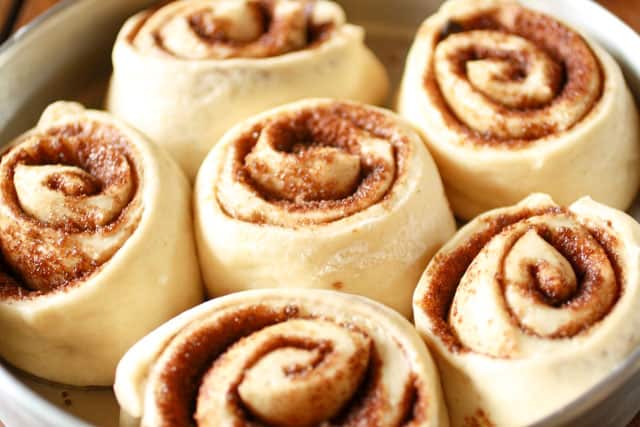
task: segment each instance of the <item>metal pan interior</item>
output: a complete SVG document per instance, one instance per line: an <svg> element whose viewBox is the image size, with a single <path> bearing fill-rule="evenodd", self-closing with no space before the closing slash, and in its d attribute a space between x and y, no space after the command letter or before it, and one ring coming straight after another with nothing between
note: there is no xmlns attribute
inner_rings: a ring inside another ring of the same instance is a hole
<svg viewBox="0 0 640 427"><path fill-rule="evenodd" d="M154 0L66 0L10 39L0 50L0 141L6 142L31 127L46 104L58 99L74 99L94 107L100 107L110 69L110 50L120 25L133 13L152 4ZM115 426L119 424L118 408L110 389L77 389L51 385L0 365L0 418L12 425L56 425L83 426L89 423L104 426ZM366 26L368 43L385 62L396 85L402 70L407 49L420 22L436 10L440 0L400 0L392 2L385 0L341 0L351 21ZM585 426L625 426L638 409L636 396L640 395L640 348L599 384L568 406L539 422L536 426L578 425ZM589 0L522 0L527 6L553 14L586 33L601 44L618 60L636 97L640 99L640 37L607 11ZM640 220L640 202L636 201L630 213Z"/></svg>

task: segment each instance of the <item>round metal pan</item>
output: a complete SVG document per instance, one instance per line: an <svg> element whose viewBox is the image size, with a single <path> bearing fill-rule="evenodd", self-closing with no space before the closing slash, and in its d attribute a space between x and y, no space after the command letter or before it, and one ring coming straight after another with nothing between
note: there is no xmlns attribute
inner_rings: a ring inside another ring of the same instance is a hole
<svg viewBox="0 0 640 427"><path fill-rule="evenodd" d="M118 30L127 17L155 2L151 0L65 0L0 46L0 146L34 125L44 106L57 99L75 99L94 107L100 107L106 81L110 71L110 50ZM9 426L84 426L88 425L115 426L120 424L118 407L109 389L77 389L47 384L0 364L0 418ZM421 21L436 10L440 0L341 0L351 21L366 26L368 42L386 64L396 85L404 63L404 58L415 31ZM604 380L570 404L539 422L534 426L625 426L640 408L640 348ZM614 16L591 0L520 0L528 6L553 14L586 33L607 49L620 63L637 100L640 100L640 37ZM640 219L640 202L636 201L631 211L636 219Z"/></svg>

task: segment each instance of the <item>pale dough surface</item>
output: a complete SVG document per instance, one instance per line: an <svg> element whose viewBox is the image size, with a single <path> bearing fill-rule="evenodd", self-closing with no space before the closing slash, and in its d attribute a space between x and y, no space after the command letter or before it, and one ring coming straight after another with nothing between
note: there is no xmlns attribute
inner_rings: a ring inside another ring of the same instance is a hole
<svg viewBox="0 0 640 427"><path fill-rule="evenodd" d="M334 101L317 99L301 101L274 109L245 121L228 132L206 158L200 170L195 186L195 225L199 255L205 283L210 295L217 296L243 290L297 285L309 288L335 289L368 297L388 305L406 316L411 313L411 297L419 276L433 254L455 232L455 223L446 200L438 172L420 137L407 123L389 111L359 104L345 103L351 108L364 109L362 114L380 115L391 124L392 132L406 137L406 158L393 160L392 165L403 165L403 170L390 182L377 182L371 187L389 185L383 199L362 199L338 209L338 215L328 207L308 210L284 209L281 204L268 201L252 188L237 181L235 172L228 165L237 155L236 145L240 137L258 123L266 123L305 110L313 111L335 105ZM362 144L377 147L377 161L386 163L390 142L358 135ZM272 152L263 153L258 144L252 154L268 159ZM331 168L340 162L339 157L332 157ZM314 153L321 162L324 153ZM251 221L252 214L261 221Z"/></svg>
<svg viewBox="0 0 640 427"><path fill-rule="evenodd" d="M320 22L332 22L334 26L327 39L316 45L269 57L219 57L220 52L208 52L201 57L191 58L176 57L156 47L131 43L130 34L147 18L144 12L129 19L121 30L113 50L114 71L108 97L107 108L145 133L155 142L167 148L192 180L206 154L218 141L225 131L241 120L270 108L307 97L321 96L355 100L375 104L384 102L388 91L388 79L383 66L364 43L364 29L346 22L343 10L335 3L322 0L314 4L315 18ZM223 9L228 8L229 0L198 1L182 1L184 11L177 21L180 25L163 27L163 41L175 40L177 51L193 53L208 45L183 28L191 13L202 8ZM246 12L225 17L236 24L234 28L243 29L248 25ZM288 6L295 2L288 0L278 0L273 4ZM141 31L146 31L147 22Z"/></svg>
<svg viewBox="0 0 640 427"><path fill-rule="evenodd" d="M241 292L209 301L184 313L161 326L132 347L119 364L115 387L116 395L124 413L144 427L168 425L166 416L176 413L159 405L160 389L167 393L175 393L162 379L167 370L184 368L172 365L171 360L203 360L196 353L190 358L172 358L178 348L199 330L218 331L226 333L222 324L231 316L239 317L236 323L242 324L253 310L290 313L266 327L246 330L242 339L234 336L224 348L216 348L217 357L207 362L206 374L198 393L195 420L197 425L232 425L245 422L242 411L234 410L236 401L228 396L236 396L253 415L258 414L271 425L291 425L291 419L302 425L317 425L332 418L327 414L342 406L348 411L350 421L375 419L380 427L404 425L441 427L448 426L447 412L443 402L437 371L427 349L410 323L392 310L365 298L332 291L297 289L271 289ZM378 379L375 383L359 383L364 368L371 363L379 364ZM309 367L319 356L321 361L295 378L282 374L292 367ZM349 404L349 400L359 389L369 397L362 402L364 409ZM408 409L404 398L407 387L415 387L417 394ZM413 412L412 421L404 424L402 410ZM317 345L325 345L327 351L318 356ZM307 349L292 343L306 340ZM308 423L310 414L316 415L315 422Z"/></svg>
<svg viewBox="0 0 640 427"><path fill-rule="evenodd" d="M535 111L529 118L513 121L499 112L508 107L510 94L526 92L530 102L537 97L544 102L550 101L542 69L547 66L542 59L534 59L532 74L524 82L501 84L498 77L504 64L494 60L467 62L467 80L460 79L447 66L445 44L451 43L493 47L495 42L498 50L513 50L537 57L543 54L523 38L498 34L495 41L484 35L474 39L473 31L452 35L440 43L434 42L449 20L463 19L486 10L516 4L508 0L451 0L421 25L409 54L397 104L398 111L420 129L441 172L449 200L456 215L467 221L483 211L515 203L533 192L547 192L560 204L569 204L584 195L618 209L627 209L636 195L640 181L640 140L638 113L619 67L610 55L587 37L583 36L598 61L603 77L602 93L590 110L581 105L585 98L572 102L560 101L544 109L546 116L537 116ZM504 132L509 136L548 124L561 127L569 119L567 129L534 140L521 148L502 145L478 145L468 133L459 131L446 120L439 105L434 104L425 91L425 77L429 73L439 73L440 88L447 102L463 125L489 134ZM496 100L489 99L484 93L495 95Z"/></svg>
<svg viewBox="0 0 640 427"><path fill-rule="evenodd" d="M0 299L0 354L11 364L41 378L71 385L112 385L117 362L131 345L161 323L202 300L201 280L193 241L189 183L173 160L161 149L152 144L138 132L105 113L84 109L80 104L57 102L48 108L35 128L18 139L14 144L38 144L48 130L58 127L95 124L99 127L114 128L122 138L114 143L130 145L130 166L135 170L136 182L129 181L113 186L107 185L96 195L79 199L65 194L63 189L53 190L46 185L46 178L66 173L73 176L90 173L79 168L55 164L23 167L22 176L15 175L14 183L23 206L31 206L34 213L14 214L2 201L0 227L16 227L24 233L16 251L34 251L27 257L59 257L60 269L72 268L77 256L89 257L99 264L89 275L63 287L21 297ZM104 236L88 229L61 235L65 246L55 240L62 222L60 206L70 207L66 220L73 220L75 215L93 215L100 231L100 221L107 219L104 226L113 228ZM24 276L30 286L46 286L37 280ZM127 203L121 192L135 192L132 200ZM48 280L55 280L59 271L50 271ZM36 232L43 240L29 241ZM20 259L17 252L4 257Z"/></svg>
<svg viewBox="0 0 640 427"><path fill-rule="evenodd" d="M441 374L452 425L463 427L468 419L489 420L491 425L510 426L529 425L570 403L606 377L627 358L640 342L640 277L640 227L634 219L622 212L584 197L570 205L566 214L525 214L533 210L557 206L548 195L534 194L516 205L487 212L465 225L436 255L421 279L414 296L414 317L417 328L436 357ZM428 295L437 282L438 263L488 229L497 220L523 212L524 218L493 236L472 261L457 286L449 314L445 319L447 332L443 332L442 324L425 309ZM576 276L561 248L555 247L533 230L539 224L561 235L570 228L581 243L588 269L596 272L577 277L579 289L575 287ZM523 266L542 266L543 276L536 272L539 282L533 285L540 292L540 283L560 283L560 293L565 292L574 303L553 305L536 298L529 287L532 280L530 268L522 277L518 271ZM603 257L602 247L594 240L596 235L611 244L610 253ZM590 278L596 277L597 286L577 297ZM452 348L444 339L452 334L462 347ZM612 268L615 263L621 268L617 274Z"/></svg>

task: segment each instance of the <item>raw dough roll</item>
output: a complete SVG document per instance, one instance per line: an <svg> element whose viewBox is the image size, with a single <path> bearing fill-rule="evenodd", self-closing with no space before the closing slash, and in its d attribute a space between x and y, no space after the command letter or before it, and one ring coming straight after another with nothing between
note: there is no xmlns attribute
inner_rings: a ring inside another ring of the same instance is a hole
<svg viewBox="0 0 640 427"><path fill-rule="evenodd" d="M232 125L250 116L279 105L312 96L322 96L349 99L370 103L382 103L386 98L388 83L384 68L364 43L364 29L348 24L341 6L329 1L267 0L185 0L173 2L159 9L142 12L129 19L120 32L113 51L114 72L108 99L108 109L140 129L169 151L192 180L207 152Z"/></svg>
<svg viewBox="0 0 640 427"><path fill-rule="evenodd" d="M354 103L328 100L306 100L280 107L249 119L230 130L208 156L200 169L195 188L196 237L204 278L210 294L215 296L246 289L293 286L332 289L363 295L388 305L408 316L411 311L411 296L421 273L432 255L456 230L435 165L417 133L399 117L385 110Z"/></svg>
<svg viewBox="0 0 640 427"><path fill-rule="evenodd" d="M455 214L466 220L486 210L513 204L533 192L546 192L562 204L568 204L585 195L618 209L627 209L637 192L640 179L640 142L637 111L618 65L603 49L554 18L525 8L510 0L453 0L444 4L438 13L426 20L420 29L409 54L398 102L399 112L421 129L442 175L445 188Z"/></svg>
<svg viewBox="0 0 640 427"><path fill-rule="evenodd" d="M242 425L283 427L288 426L362 426L447 427L448 421L436 369L426 347L409 322L388 308L364 298L331 291L290 289L247 291L209 301L173 319L144 338L127 353L118 366L115 387L116 396L125 414L139 420L141 427L222 426Z"/></svg>
<svg viewBox="0 0 640 427"><path fill-rule="evenodd" d="M201 301L202 291L192 234L188 182L176 164L163 152L129 127L101 112L86 110L79 104L59 102L46 108L37 126L14 141L1 157L0 168L0 347L0 355L16 367L48 380L74 385L109 385L113 383L116 364L130 346L159 324Z"/></svg>
<svg viewBox="0 0 640 427"><path fill-rule="evenodd" d="M535 194L514 206L490 211L476 218L464 227L436 254L422 277L414 296L414 314L417 327L435 354L439 366L446 398L453 426L479 425L516 426L529 425L569 403L612 372L640 343L640 292L639 285L640 259L640 226L630 216L584 197L567 208L557 206L548 195Z"/></svg>

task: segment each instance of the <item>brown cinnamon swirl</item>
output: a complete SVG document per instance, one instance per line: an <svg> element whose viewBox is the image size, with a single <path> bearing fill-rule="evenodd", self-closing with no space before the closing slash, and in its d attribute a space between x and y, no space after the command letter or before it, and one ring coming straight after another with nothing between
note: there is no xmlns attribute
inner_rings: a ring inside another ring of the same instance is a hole
<svg viewBox="0 0 640 427"><path fill-rule="evenodd" d="M618 66L607 53L573 29L552 17L524 7L511 0L450 0L421 26L409 55L398 103L399 112L421 129L442 173L445 186L455 213L466 220L483 211L514 203L532 192L544 191L565 205L586 194L616 208L627 209L638 189L640 173L636 166L640 153L637 111Z"/></svg>
<svg viewBox="0 0 640 427"><path fill-rule="evenodd" d="M137 133L104 113L86 110L78 104L60 102L49 106L36 127L17 139L5 151L0 160L0 325L3 331L0 337L0 355L19 368L50 380L77 385L108 385L112 383L116 363L129 346L143 335L170 317L200 301L201 294L197 263L191 238L188 183L175 164L160 150L153 147Z"/></svg>
<svg viewBox="0 0 640 427"><path fill-rule="evenodd" d="M196 234L205 282L213 296L245 289L284 286L301 283L310 287L342 290L367 296L391 306L406 315L410 313L411 295L421 272L431 256L456 228L447 204L436 168L418 135L406 123L388 111L359 104L327 100L306 100L275 109L245 121L229 131L207 157L199 173L195 189Z"/></svg>
<svg viewBox="0 0 640 427"><path fill-rule="evenodd" d="M263 0L249 1L199 0L173 2L155 11L149 11L129 35L129 41L139 50L156 55L191 60L242 58L262 58L278 56L315 46L330 37L335 27L344 23L344 15L333 3L325 2L316 5L311 2Z"/></svg>
<svg viewBox="0 0 640 427"><path fill-rule="evenodd" d="M640 322L638 315L639 226L632 218L621 212L584 198L565 208L556 205L549 196L536 193L514 206L491 211L479 216L464 227L433 257L414 294L414 314L417 328L437 355L453 426L463 426L471 420L487 419L493 425L528 425L569 403L611 372L640 342L636 332Z"/></svg>
<svg viewBox="0 0 640 427"><path fill-rule="evenodd" d="M411 325L394 311L364 298L331 291L291 290L246 291L210 301L186 312L157 329L138 343L127 353L118 366L115 388L117 398L125 413L140 420L140 426L219 426L224 425L315 426L447 426L448 422L436 370L426 348Z"/></svg>
<svg viewBox="0 0 640 427"><path fill-rule="evenodd" d="M229 127L241 120L272 107L310 96L327 96L377 103L384 101L387 90L387 78L383 67L364 44L363 28L348 24L341 6L329 1L269 0L188 0L172 2L156 10L143 12L131 18L122 29L113 51L114 72L108 102L109 109L138 127L160 144L166 146L190 177L194 178L203 157Z"/></svg>

